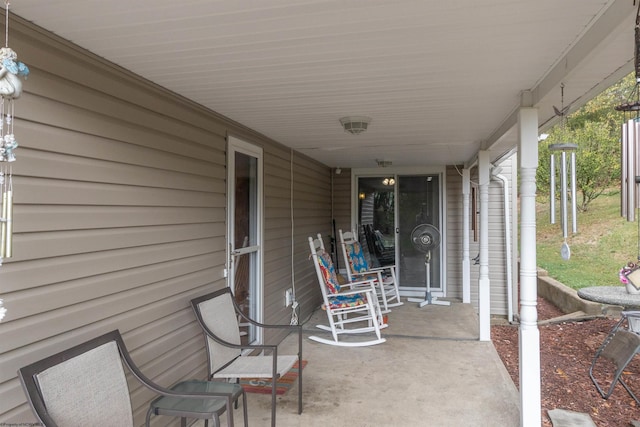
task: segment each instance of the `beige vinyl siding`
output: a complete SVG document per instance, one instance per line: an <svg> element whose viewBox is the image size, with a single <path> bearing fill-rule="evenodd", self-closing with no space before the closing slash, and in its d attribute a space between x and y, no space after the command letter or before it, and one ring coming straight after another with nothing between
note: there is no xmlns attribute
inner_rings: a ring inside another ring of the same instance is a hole
<svg viewBox="0 0 640 427"><path fill-rule="evenodd" d="M299 305L297 313L302 322L320 305L321 297L313 265L309 259L310 251L307 238L321 233L324 237L329 235L331 216L330 172L327 167L305 156L285 148L270 148L265 151L265 310L270 316L266 320L272 323L290 323L293 308L285 308L285 290L293 287ZM293 192L290 179L293 170Z"/></svg>
<svg viewBox="0 0 640 427"><path fill-rule="evenodd" d="M462 170L462 166L455 167L453 166L448 166L445 173L446 177L446 193L447 197L446 204L446 221L445 225L447 234L446 247L446 254L447 264L446 268L447 274L447 297L462 299L462 205L463 201L462 196L462 178L457 170Z"/></svg>
<svg viewBox="0 0 640 427"><path fill-rule="evenodd" d="M333 217L336 223L336 234L341 228L344 232L349 231L353 227L351 219L352 194L351 191L351 169L343 169L340 175L333 175L333 192L334 196L333 203ZM339 236L335 235L336 238L339 243ZM341 264L343 261L341 258Z"/></svg>
<svg viewBox="0 0 640 427"><path fill-rule="evenodd" d="M498 180L492 180L490 188L490 207L489 211L490 219L489 248L489 258L491 289L491 314L496 315L507 315L508 311L507 292L507 274L506 265L507 257L505 245L504 200L502 182ZM507 185L510 186L514 183L510 179L513 166L514 168L513 157L500 164L502 171L499 173L507 178ZM511 202L508 202L511 226L514 220L511 210L512 206ZM514 189L509 187L509 195L513 197Z"/></svg>
<svg viewBox="0 0 640 427"><path fill-rule="evenodd" d="M226 257L226 134L231 133L264 147L265 205L265 318L288 323L289 310L284 308L284 290L291 282L290 150L216 114L153 85L24 22L12 23L12 47L32 70L23 95L16 103L15 133L20 145L14 165L14 256L0 267L0 296L9 312L0 325L0 423L35 422L16 375L17 368L113 329L120 329L136 363L147 375L165 386L181 379L206 376L206 358L201 334L189 306L190 299L226 285L223 273ZM313 271L302 237L312 230L326 232L330 216L329 168L295 153L295 197L300 231L295 234L295 276L308 279ZM136 426L142 423L152 393L132 381L132 397ZM297 285L307 311L317 304L317 284L303 279ZM171 422L171 418L157 417L157 423Z"/></svg>
<svg viewBox="0 0 640 427"><path fill-rule="evenodd" d="M315 271L312 262L309 258L310 252L308 237L316 237L319 232L327 245L328 243L327 237L331 232L331 211L330 170L313 160L296 154L294 158L294 221L295 225L294 244L294 256L296 297L300 303L300 320L304 322L321 303L321 295Z"/></svg>
<svg viewBox="0 0 640 427"><path fill-rule="evenodd" d="M489 261L490 299L491 314L504 316L508 313L507 290L505 242L504 215L504 203L502 186L501 182L492 179L489 188ZM479 266L471 259L471 302L476 308L478 304L478 294ZM515 165L512 157L499 165L502 169L501 174L509 178L510 196L514 194L513 182L511 181L512 169ZM470 258L474 258L479 254L480 242L473 240L473 231L470 230ZM471 175L472 182L477 182L477 169L473 169ZM460 242L459 266L461 270L462 247ZM509 214L510 212L512 224L514 220L511 202L510 205ZM514 264L511 268L517 268Z"/></svg>
<svg viewBox="0 0 640 427"><path fill-rule="evenodd" d="M264 262L265 268L264 275L265 291L264 301L265 323L289 324L291 315L290 309L284 310L284 300L285 290L292 287L291 250L292 241L291 202L291 151L284 147L267 146L264 151L264 205Z"/></svg>

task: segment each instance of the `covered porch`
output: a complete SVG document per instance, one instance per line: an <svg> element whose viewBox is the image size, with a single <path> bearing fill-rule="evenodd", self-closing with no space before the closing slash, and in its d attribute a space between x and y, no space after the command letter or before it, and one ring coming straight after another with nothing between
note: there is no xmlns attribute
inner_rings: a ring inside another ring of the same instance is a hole
<svg viewBox="0 0 640 427"><path fill-rule="evenodd" d="M540 425L539 345L536 312L535 202L538 135L559 120L552 107L561 105L560 87L572 111L632 70L635 6L631 0L514 1L460 2L285 0L250 2L93 1L71 0L63 3L22 0L12 3L9 44L32 70L15 111L15 130L21 144L11 171L13 209L12 255L4 257L0 271L0 295L7 310L0 326L0 423L33 421L15 372L20 366L112 329L120 329L137 362L161 383L207 375L201 336L189 307L190 299L234 283L237 250L254 251L255 314L266 323L288 323L293 314L284 297L293 293L303 320L321 303L305 241L309 236L332 234L332 219L343 229L355 227L358 177L435 176L441 184L440 205L443 297L457 297L464 303L449 308L404 306L392 312L384 346L345 351L306 342L307 373L304 415L288 410L286 394L278 412L281 425L310 425L341 416L372 424L403 424L400 417L458 416L493 417L487 425L502 425L495 417L509 416L503 425ZM490 343L490 316L501 308L491 305L506 292L495 277L517 255L522 261L511 299L520 304L522 386L519 400ZM491 246L503 236L489 227L490 208L502 205L491 189L494 168L518 153L511 182L520 184L511 194L514 215L511 252ZM368 131L357 136L343 129L340 118L370 116ZM134 390L135 419L140 419L153 396ZM343 378L352 379L345 403L339 402L342 393L326 393ZM465 312L454 317L473 319L458 337L448 310ZM251 417L268 411L260 396L251 396ZM246 247L244 230L232 228L250 217L251 243ZM255 203L249 216L247 206L233 204L242 197ZM251 180L233 171L252 171ZM389 228L397 235L406 222Z"/></svg>
<svg viewBox="0 0 640 427"><path fill-rule="evenodd" d="M413 426L426 425L449 426L483 426L510 427L518 425L520 416L518 392L491 342L478 341L478 316L470 304L454 303L450 306L432 305L420 308L414 303L406 303L389 313L389 327L382 332L387 342L377 346L348 348L328 346L304 339L303 358L309 362L303 370L303 388L304 410L301 415L297 415L297 383L283 395L278 397L277 424L284 427L342 425L367 426ZM270 394L248 393L249 425L268 425L270 418ZM325 313L317 309L304 324L305 337L319 333L315 325L327 322ZM296 339L290 336L281 343L282 353L296 352Z"/></svg>

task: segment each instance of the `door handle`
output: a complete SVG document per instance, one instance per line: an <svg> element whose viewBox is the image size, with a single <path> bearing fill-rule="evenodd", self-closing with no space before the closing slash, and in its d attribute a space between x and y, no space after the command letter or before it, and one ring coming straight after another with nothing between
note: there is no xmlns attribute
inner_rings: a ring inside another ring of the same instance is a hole
<svg viewBox="0 0 640 427"><path fill-rule="evenodd" d="M399 228L395 228L396 235L397 234L399 234Z"/></svg>

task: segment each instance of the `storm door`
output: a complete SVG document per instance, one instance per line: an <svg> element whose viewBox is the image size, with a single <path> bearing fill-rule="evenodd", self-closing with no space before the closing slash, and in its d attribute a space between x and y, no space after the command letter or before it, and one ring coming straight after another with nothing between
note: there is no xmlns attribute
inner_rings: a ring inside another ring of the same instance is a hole
<svg viewBox="0 0 640 427"><path fill-rule="evenodd" d="M227 167L228 166L227 196L228 216L228 285L232 288L236 301L246 315L258 321L262 321L262 301L263 295L262 260L262 149L229 136ZM262 338L254 326L240 323L245 342L252 343L261 342Z"/></svg>

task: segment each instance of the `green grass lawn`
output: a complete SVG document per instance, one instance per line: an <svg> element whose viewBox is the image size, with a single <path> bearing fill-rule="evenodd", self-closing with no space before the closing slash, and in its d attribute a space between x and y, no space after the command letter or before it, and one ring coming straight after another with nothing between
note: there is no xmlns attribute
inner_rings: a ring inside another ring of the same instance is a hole
<svg viewBox="0 0 640 427"><path fill-rule="evenodd" d="M602 195L591 203L587 212L578 212L578 234L571 234L571 223L569 223L569 234L567 241L571 249L571 258L565 262L560 255L560 250L563 240L559 212L556 214L556 224L549 224L549 212L548 197L539 196L537 210L537 265L548 271L550 276L570 287L576 289L590 286L621 285L618 278L618 270L629 261L637 262L638 256L638 221L631 223L620 216L620 191L612 191Z"/></svg>

